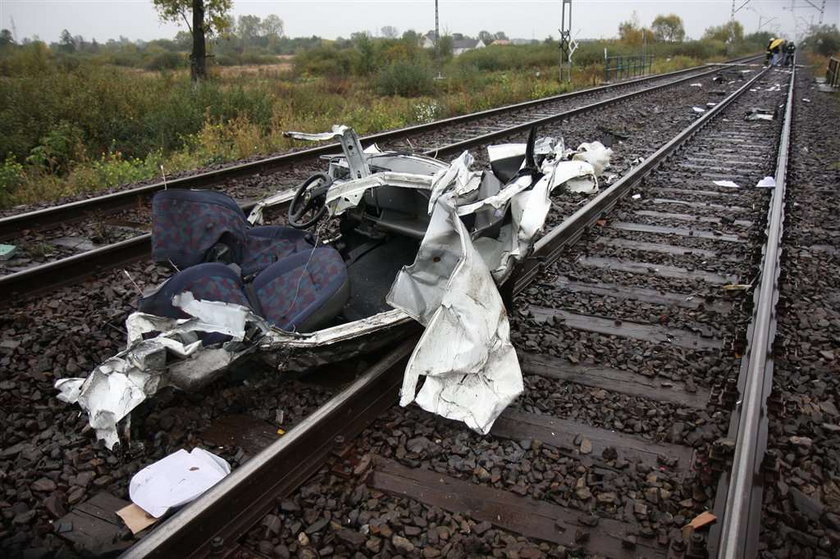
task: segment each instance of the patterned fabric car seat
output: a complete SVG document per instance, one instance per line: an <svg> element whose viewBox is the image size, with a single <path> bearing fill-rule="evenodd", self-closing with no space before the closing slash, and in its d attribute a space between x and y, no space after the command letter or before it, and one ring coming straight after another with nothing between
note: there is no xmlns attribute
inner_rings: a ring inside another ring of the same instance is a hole
<svg viewBox="0 0 840 559"><path fill-rule="evenodd" d="M189 318L188 314L172 304L173 296L190 290L196 300L212 300L252 307L245 293L243 282L237 270L222 263L213 262L198 264L176 274L164 282L153 293L141 297L139 304L139 310L145 313L163 317L176 318Z"/></svg>
<svg viewBox="0 0 840 559"><path fill-rule="evenodd" d="M246 229L246 235L245 254L240 264L243 276L247 278L255 275L272 264L299 252L309 253L314 246L314 240L309 233L293 228L281 226L258 226Z"/></svg>
<svg viewBox="0 0 840 559"><path fill-rule="evenodd" d="M221 263L201 263L174 275L151 294L140 298L139 311L161 316L175 318L188 318L186 314L172 304L173 296L190 290L196 299L219 301L247 306L274 326L287 331L312 331L327 324L341 312L349 296L349 283L346 268L339 252L330 247L322 246L291 255L271 265L257 275L251 283L245 283L236 270Z"/></svg>
<svg viewBox="0 0 840 559"><path fill-rule="evenodd" d="M251 227L241 209L235 201L221 192L197 190L171 189L156 193L152 203L152 255L155 262L170 263L180 270L205 262L235 263L240 266L243 276L247 278L256 274L271 264L299 251L311 249L315 242L307 232L288 227L278 226Z"/></svg>
<svg viewBox="0 0 840 559"><path fill-rule="evenodd" d="M258 312L274 325L285 330L311 331L327 323L340 313L349 298L350 289L346 267L338 251L330 247L319 247L313 250L297 253L271 265L254 278L251 288L259 308Z"/></svg>

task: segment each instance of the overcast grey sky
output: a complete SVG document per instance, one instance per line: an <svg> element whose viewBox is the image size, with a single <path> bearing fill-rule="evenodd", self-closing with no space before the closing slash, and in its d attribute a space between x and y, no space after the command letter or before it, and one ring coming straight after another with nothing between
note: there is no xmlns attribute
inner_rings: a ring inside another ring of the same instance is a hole
<svg viewBox="0 0 840 559"><path fill-rule="evenodd" d="M172 37L182 26L161 23L150 0L0 0L0 28L15 28L17 39L36 36L48 42L56 41L65 27L73 34L100 41L122 36L146 40ZM394 26L401 32L410 29L423 32L434 28L434 0L405 0L259 1L233 0L233 15L253 14L262 17L274 13L284 21L286 34L292 37L318 35L326 38L345 37L356 31L368 31L376 35L384 25ZM513 38L543 38L552 35L557 38L561 12L561 0L439 0L441 29L475 36L480 30L503 31ZM637 13L640 23L648 25L657 14L675 13L684 19L687 35L697 39L707 27L727 22L732 4L730 0L685 0L653 1L573 0L573 34L578 38L614 37L619 23ZM760 20L764 28L786 36L794 36L797 24L800 32L818 19L818 12L811 4L819 6L824 0L751 0L735 15L748 32L757 31ZM840 0L825 0L824 24L840 24ZM736 0L739 7L745 0Z"/></svg>

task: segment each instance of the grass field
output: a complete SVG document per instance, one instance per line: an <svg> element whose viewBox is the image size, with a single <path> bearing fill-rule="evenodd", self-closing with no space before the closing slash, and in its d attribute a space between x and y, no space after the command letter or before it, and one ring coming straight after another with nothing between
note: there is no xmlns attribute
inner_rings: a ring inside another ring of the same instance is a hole
<svg viewBox="0 0 840 559"><path fill-rule="evenodd" d="M99 191L184 170L285 150L294 144L282 134L287 130L323 131L338 123L353 126L361 135L552 95L601 83L603 69L600 63L591 61L576 68L572 85L557 81L557 46L493 47L448 60L443 68L444 79L434 81L429 55L393 44L377 59L365 62L364 53L351 56L327 48L308 52L303 58L277 57L277 64L213 67L211 79L198 85L190 83L186 69L149 71L60 56L39 42L0 55L0 206L7 207ZM653 72L665 72L699 64L704 60L688 56L657 56ZM593 48L592 60L602 56Z"/></svg>

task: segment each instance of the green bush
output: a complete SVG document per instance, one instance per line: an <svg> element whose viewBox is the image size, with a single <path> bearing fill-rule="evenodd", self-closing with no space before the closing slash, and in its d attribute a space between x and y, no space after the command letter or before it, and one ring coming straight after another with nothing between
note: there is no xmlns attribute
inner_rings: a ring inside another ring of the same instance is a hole
<svg viewBox="0 0 840 559"><path fill-rule="evenodd" d="M26 159L26 163L49 173L62 175L67 173L74 162L84 158L84 146L82 130L77 126L68 122L62 122L49 130L47 134L40 139L40 143L31 150L29 155Z"/></svg>
<svg viewBox="0 0 840 559"><path fill-rule="evenodd" d="M379 72L376 84L377 92L382 95L397 95L405 97L415 97L434 93L434 85L433 72L429 64L406 61L393 62Z"/></svg>
<svg viewBox="0 0 840 559"><path fill-rule="evenodd" d="M828 57L833 56L840 53L840 32L836 25L823 25L821 26L814 26L810 29L809 33L803 41L803 46L808 49L820 55Z"/></svg>
<svg viewBox="0 0 840 559"><path fill-rule="evenodd" d="M271 124L275 97L265 85L227 86L210 81L194 86L184 74L150 76L109 66L100 66L86 62L71 72L60 71L54 63L48 61L45 71L4 79L0 96L0 153L13 153L19 162L31 156L40 166L64 171L67 150L59 144L69 131L62 123L72 123L72 138L84 146L83 155L93 160L110 151L119 151L127 157L144 157L147 153L158 150L169 152L183 147L185 136L197 133L208 119L212 122L223 122L245 116L252 122L264 127Z"/></svg>
<svg viewBox="0 0 840 559"><path fill-rule="evenodd" d="M326 46L322 45L312 49L302 51L296 54L294 61L294 71L300 75L336 77L345 77L349 75L353 61L352 51L348 49L338 49L333 46Z"/></svg>
<svg viewBox="0 0 840 559"><path fill-rule="evenodd" d="M145 179L159 172L155 165L160 158L159 154L152 153L144 160L133 158L124 159L119 151L102 155L98 160L92 162L90 168L96 178L96 183L91 190L98 188L108 188Z"/></svg>
<svg viewBox="0 0 840 559"><path fill-rule="evenodd" d="M16 188L20 185L23 179L24 166L18 163L13 155L9 154L0 166L0 200L4 199Z"/></svg>
<svg viewBox="0 0 840 559"><path fill-rule="evenodd" d="M355 75L363 76L367 76L375 72L379 65L377 45L365 34L361 34L355 41L355 47L352 59L351 69Z"/></svg>
<svg viewBox="0 0 840 559"><path fill-rule="evenodd" d="M668 54L676 56L686 56L697 59L705 60L717 56L725 56L727 52L726 44L725 42L710 40L702 41L690 41L673 44Z"/></svg>
<svg viewBox="0 0 840 559"><path fill-rule="evenodd" d="M182 68L187 66L187 61L183 55L176 52L166 51L155 54L148 59L144 65L145 69L152 71L171 70Z"/></svg>
<svg viewBox="0 0 840 559"><path fill-rule="evenodd" d="M20 47L4 49L2 58L0 56L0 76L25 76L48 71L53 63L53 58L46 44L40 41L35 41L31 43Z"/></svg>
<svg viewBox="0 0 840 559"><path fill-rule="evenodd" d="M454 59L453 63L458 67L464 67L471 66L483 72L522 69L536 69L557 65L559 58L559 50L556 44L537 44L533 45L519 45L491 46L466 52Z"/></svg>
<svg viewBox="0 0 840 559"><path fill-rule="evenodd" d="M216 53L213 59L214 63L220 66L251 65L262 65L273 64L278 61L274 56L252 51L247 51L243 52L238 52Z"/></svg>

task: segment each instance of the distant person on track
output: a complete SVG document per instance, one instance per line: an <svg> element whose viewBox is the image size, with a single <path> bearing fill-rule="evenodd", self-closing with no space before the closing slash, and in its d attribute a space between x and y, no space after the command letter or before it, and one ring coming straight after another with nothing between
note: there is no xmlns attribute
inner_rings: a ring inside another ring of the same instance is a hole
<svg viewBox="0 0 840 559"><path fill-rule="evenodd" d="M784 50L784 66L792 66L794 63L794 58L796 47L793 41L791 41L786 43Z"/></svg>
<svg viewBox="0 0 840 559"><path fill-rule="evenodd" d="M785 40L781 38L772 38L769 42L767 48L765 65L769 64L771 66L777 66L781 64L785 46Z"/></svg>

